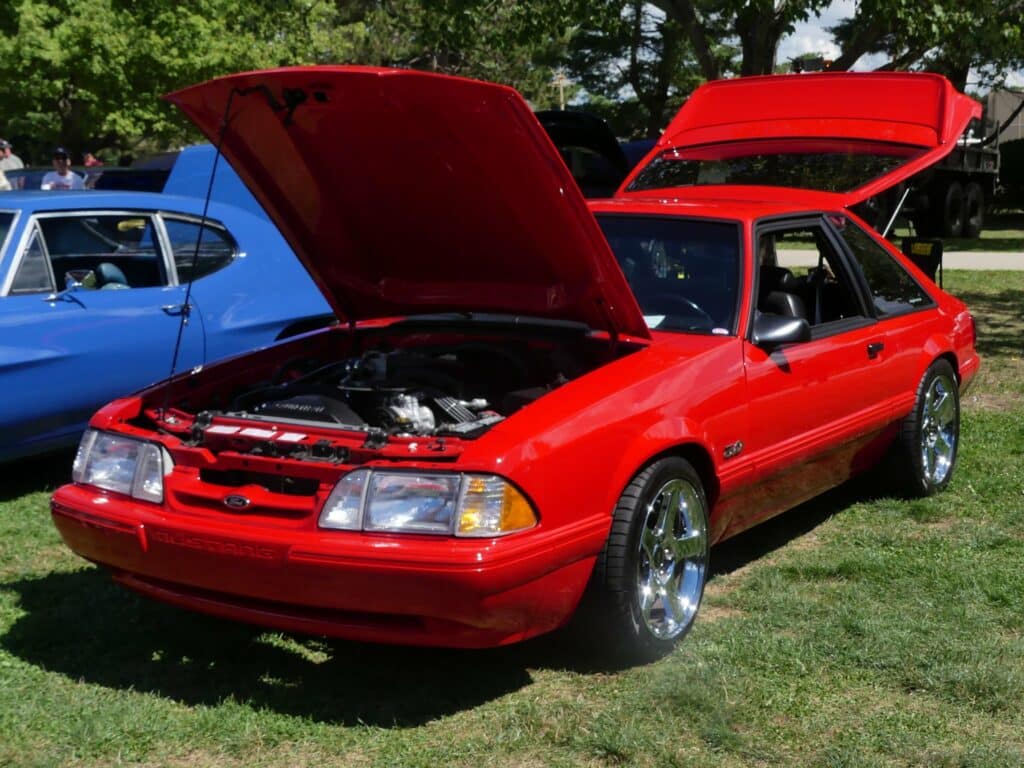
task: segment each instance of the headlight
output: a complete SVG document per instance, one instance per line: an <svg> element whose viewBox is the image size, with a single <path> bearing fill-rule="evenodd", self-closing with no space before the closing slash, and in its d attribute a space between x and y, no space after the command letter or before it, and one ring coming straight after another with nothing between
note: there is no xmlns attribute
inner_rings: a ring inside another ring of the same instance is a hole
<svg viewBox="0 0 1024 768"><path fill-rule="evenodd" d="M319 521L321 528L439 534L467 537L493 537L531 528L538 522L531 505L516 488L498 476L446 473L385 472L361 469L344 476L335 487L323 508Z"/></svg>
<svg viewBox="0 0 1024 768"><path fill-rule="evenodd" d="M170 456L159 446L155 444L95 430L87 430L81 440L73 467L72 478L75 482L89 485L127 495L137 499L158 503L163 502L163 477L172 467Z"/></svg>

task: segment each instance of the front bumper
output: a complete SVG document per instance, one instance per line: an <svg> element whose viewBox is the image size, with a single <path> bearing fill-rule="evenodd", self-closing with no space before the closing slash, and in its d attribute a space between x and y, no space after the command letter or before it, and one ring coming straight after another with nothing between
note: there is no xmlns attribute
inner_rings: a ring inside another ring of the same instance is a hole
<svg viewBox="0 0 1024 768"><path fill-rule="evenodd" d="M354 532L282 530L255 526L244 519L219 521L169 514L161 507L84 486L66 485L57 490L50 504L54 522L68 546L82 557L107 567L120 584L158 600L221 617L284 630L376 642L457 647L487 647L516 642L560 627L576 608L608 531L610 519L597 517L552 530L539 528L497 540L463 540L444 537L377 535Z"/></svg>

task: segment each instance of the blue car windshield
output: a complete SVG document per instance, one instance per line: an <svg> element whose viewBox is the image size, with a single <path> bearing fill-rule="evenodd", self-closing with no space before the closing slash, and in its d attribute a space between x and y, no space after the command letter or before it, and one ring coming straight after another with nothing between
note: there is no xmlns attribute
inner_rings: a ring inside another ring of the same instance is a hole
<svg viewBox="0 0 1024 768"><path fill-rule="evenodd" d="M652 329L722 335L735 334L739 294L741 230L738 222L700 220L672 217L597 214L597 219L637 300L648 326Z"/></svg>

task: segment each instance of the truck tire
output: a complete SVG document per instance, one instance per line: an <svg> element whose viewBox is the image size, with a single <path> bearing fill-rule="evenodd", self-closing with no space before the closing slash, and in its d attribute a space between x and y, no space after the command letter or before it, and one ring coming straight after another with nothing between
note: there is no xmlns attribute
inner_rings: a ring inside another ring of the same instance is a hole
<svg viewBox="0 0 1024 768"><path fill-rule="evenodd" d="M942 221L942 233L944 237L957 238L963 236L965 215L965 197L962 185L956 181L951 181L946 188L941 209Z"/></svg>
<svg viewBox="0 0 1024 768"><path fill-rule="evenodd" d="M965 188L965 213L963 229L963 237L968 238L978 238L983 228L984 218L984 191L981 185L976 182L970 182Z"/></svg>

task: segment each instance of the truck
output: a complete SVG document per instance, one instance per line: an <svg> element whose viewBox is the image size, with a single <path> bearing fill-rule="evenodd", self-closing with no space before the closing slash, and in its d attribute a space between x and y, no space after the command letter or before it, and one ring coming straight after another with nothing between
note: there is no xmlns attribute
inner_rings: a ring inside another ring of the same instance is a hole
<svg viewBox="0 0 1024 768"><path fill-rule="evenodd" d="M925 237L963 238L977 238L983 229L986 203L993 199L998 181L1000 157L998 144L1000 127L986 115L960 138L955 149L939 163L909 181L910 190L905 213L912 222L917 235Z"/></svg>

